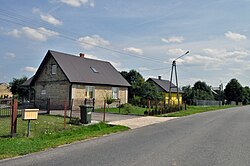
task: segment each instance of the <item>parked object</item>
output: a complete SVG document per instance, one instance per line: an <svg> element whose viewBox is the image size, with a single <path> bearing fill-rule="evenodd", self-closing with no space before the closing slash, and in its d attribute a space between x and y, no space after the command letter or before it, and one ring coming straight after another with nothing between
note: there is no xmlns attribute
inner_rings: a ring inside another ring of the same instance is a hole
<svg viewBox="0 0 250 166"><path fill-rule="evenodd" d="M80 107L80 118L81 116L80 122L84 124L92 123L91 122L92 114L92 111L93 107L91 106L86 105L82 105L78 107Z"/></svg>

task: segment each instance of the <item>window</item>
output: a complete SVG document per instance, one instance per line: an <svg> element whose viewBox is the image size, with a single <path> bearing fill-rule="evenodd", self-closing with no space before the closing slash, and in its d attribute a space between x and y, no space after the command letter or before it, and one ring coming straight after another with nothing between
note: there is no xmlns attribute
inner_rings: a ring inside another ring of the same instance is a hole
<svg viewBox="0 0 250 166"><path fill-rule="evenodd" d="M86 88L85 97L90 98L94 98L94 92L95 90L93 86L86 86Z"/></svg>
<svg viewBox="0 0 250 166"><path fill-rule="evenodd" d="M90 67L93 72L95 73L99 73L94 67Z"/></svg>
<svg viewBox="0 0 250 166"><path fill-rule="evenodd" d="M119 91L118 87L112 87L112 98L114 99L118 99L118 91Z"/></svg>
<svg viewBox="0 0 250 166"><path fill-rule="evenodd" d="M51 67L51 74L54 74L52 75L56 74L57 66L58 65L52 64Z"/></svg>
<svg viewBox="0 0 250 166"><path fill-rule="evenodd" d="M41 95L46 95L46 90L42 90L41 93Z"/></svg>

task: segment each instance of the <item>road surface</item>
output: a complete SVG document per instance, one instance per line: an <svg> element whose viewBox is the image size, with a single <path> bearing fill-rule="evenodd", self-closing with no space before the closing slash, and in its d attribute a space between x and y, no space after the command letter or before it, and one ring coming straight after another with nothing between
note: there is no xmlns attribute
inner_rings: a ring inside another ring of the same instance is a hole
<svg viewBox="0 0 250 166"><path fill-rule="evenodd" d="M244 107L232 108L224 110L198 114L161 123L128 131L122 133L110 135L57 148L52 149L42 152L32 154L19 158L8 160L0 161L0 166L10 166L14 165L21 166L36 165L34 166L51 165L67 166L71 165L82 166L124 166L160 166L175 165L199 166L220 165L227 166L231 165L240 166L246 166L250 165L250 106Z"/></svg>

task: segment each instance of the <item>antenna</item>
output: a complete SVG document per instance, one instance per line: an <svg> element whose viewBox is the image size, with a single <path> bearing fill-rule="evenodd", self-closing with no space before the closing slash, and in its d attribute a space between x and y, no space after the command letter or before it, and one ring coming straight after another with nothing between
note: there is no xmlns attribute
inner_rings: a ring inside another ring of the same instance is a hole
<svg viewBox="0 0 250 166"><path fill-rule="evenodd" d="M171 110L171 96L172 98L171 93L173 88L176 88L177 93L178 107L179 111L180 109L180 104L179 93L178 80L177 75L176 60L177 60L183 57L189 53L189 51L188 51L182 55L178 57L174 60L173 60L172 64L171 73L169 84L169 89L168 104L169 110ZM175 71L174 75L175 74L176 81L176 85L175 87L173 83L172 85L173 74L173 70L175 70Z"/></svg>

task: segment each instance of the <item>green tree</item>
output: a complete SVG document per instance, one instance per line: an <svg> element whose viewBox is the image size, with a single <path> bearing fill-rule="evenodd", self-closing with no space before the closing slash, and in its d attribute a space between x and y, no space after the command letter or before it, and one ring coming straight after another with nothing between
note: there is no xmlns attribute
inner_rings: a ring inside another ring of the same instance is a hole
<svg viewBox="0 0 250 166"><path fill-rule="evenodd" d="M137 105L141 103L146 101L147 99L156 100L160 100L161 98L161 96L157 89L154 85L150 83L145 81L145 80L140 73L133 69L133 70L128 71L130 72L122 71L121 73L126 80L131 84L131 87L129 87L128 95L130 104L131 103Z"/></svg>
<svg viewBox="0 0 250 166"><path fill-rule="evenodd" d="M183 101L184 101L189 105L193 104L192 103L192 101L194 97L193 88L189 85L187 86L182 87L183 92L184 92L182 96L183 97Z"/></svg>
<svg viewBox="0 0 250 166"><path fill-rule="evenodd" d="M250 88L247 86L246 85L243 89L243 100L242 98L243 105L246 105L250 103Z"/></svg>
<svg viewBox="0 0 250 166"><path fill-rule="evenodd" d="M235 101L237 106L238 104L238 102L242 102L243 96L243 88L241 84L239 83L237 79L231 79L229 83L226 85L224 93L225 93L225 97L228 103L232 102L230 101Z"/></svg>
<svg viewBox="0 0 250 166"><path fill-rule="evenodd" d="M211 90L211 87L206 84L205 82L198 81L194 84L193 91L193 99L202 100L214 100L214 97Z"/></svg>
<svg viewBox="0 0 250 166"><path fill-rule="evenodd" d="M27 87L20 86L28 79L26 78L28 77L24 76L20 78L13 78L13 80L9 83L10 87L10 91L11 91L13 95L17 95L19 99L25 100L23 99L28 98L28 96L29 92Z"/></svg>

